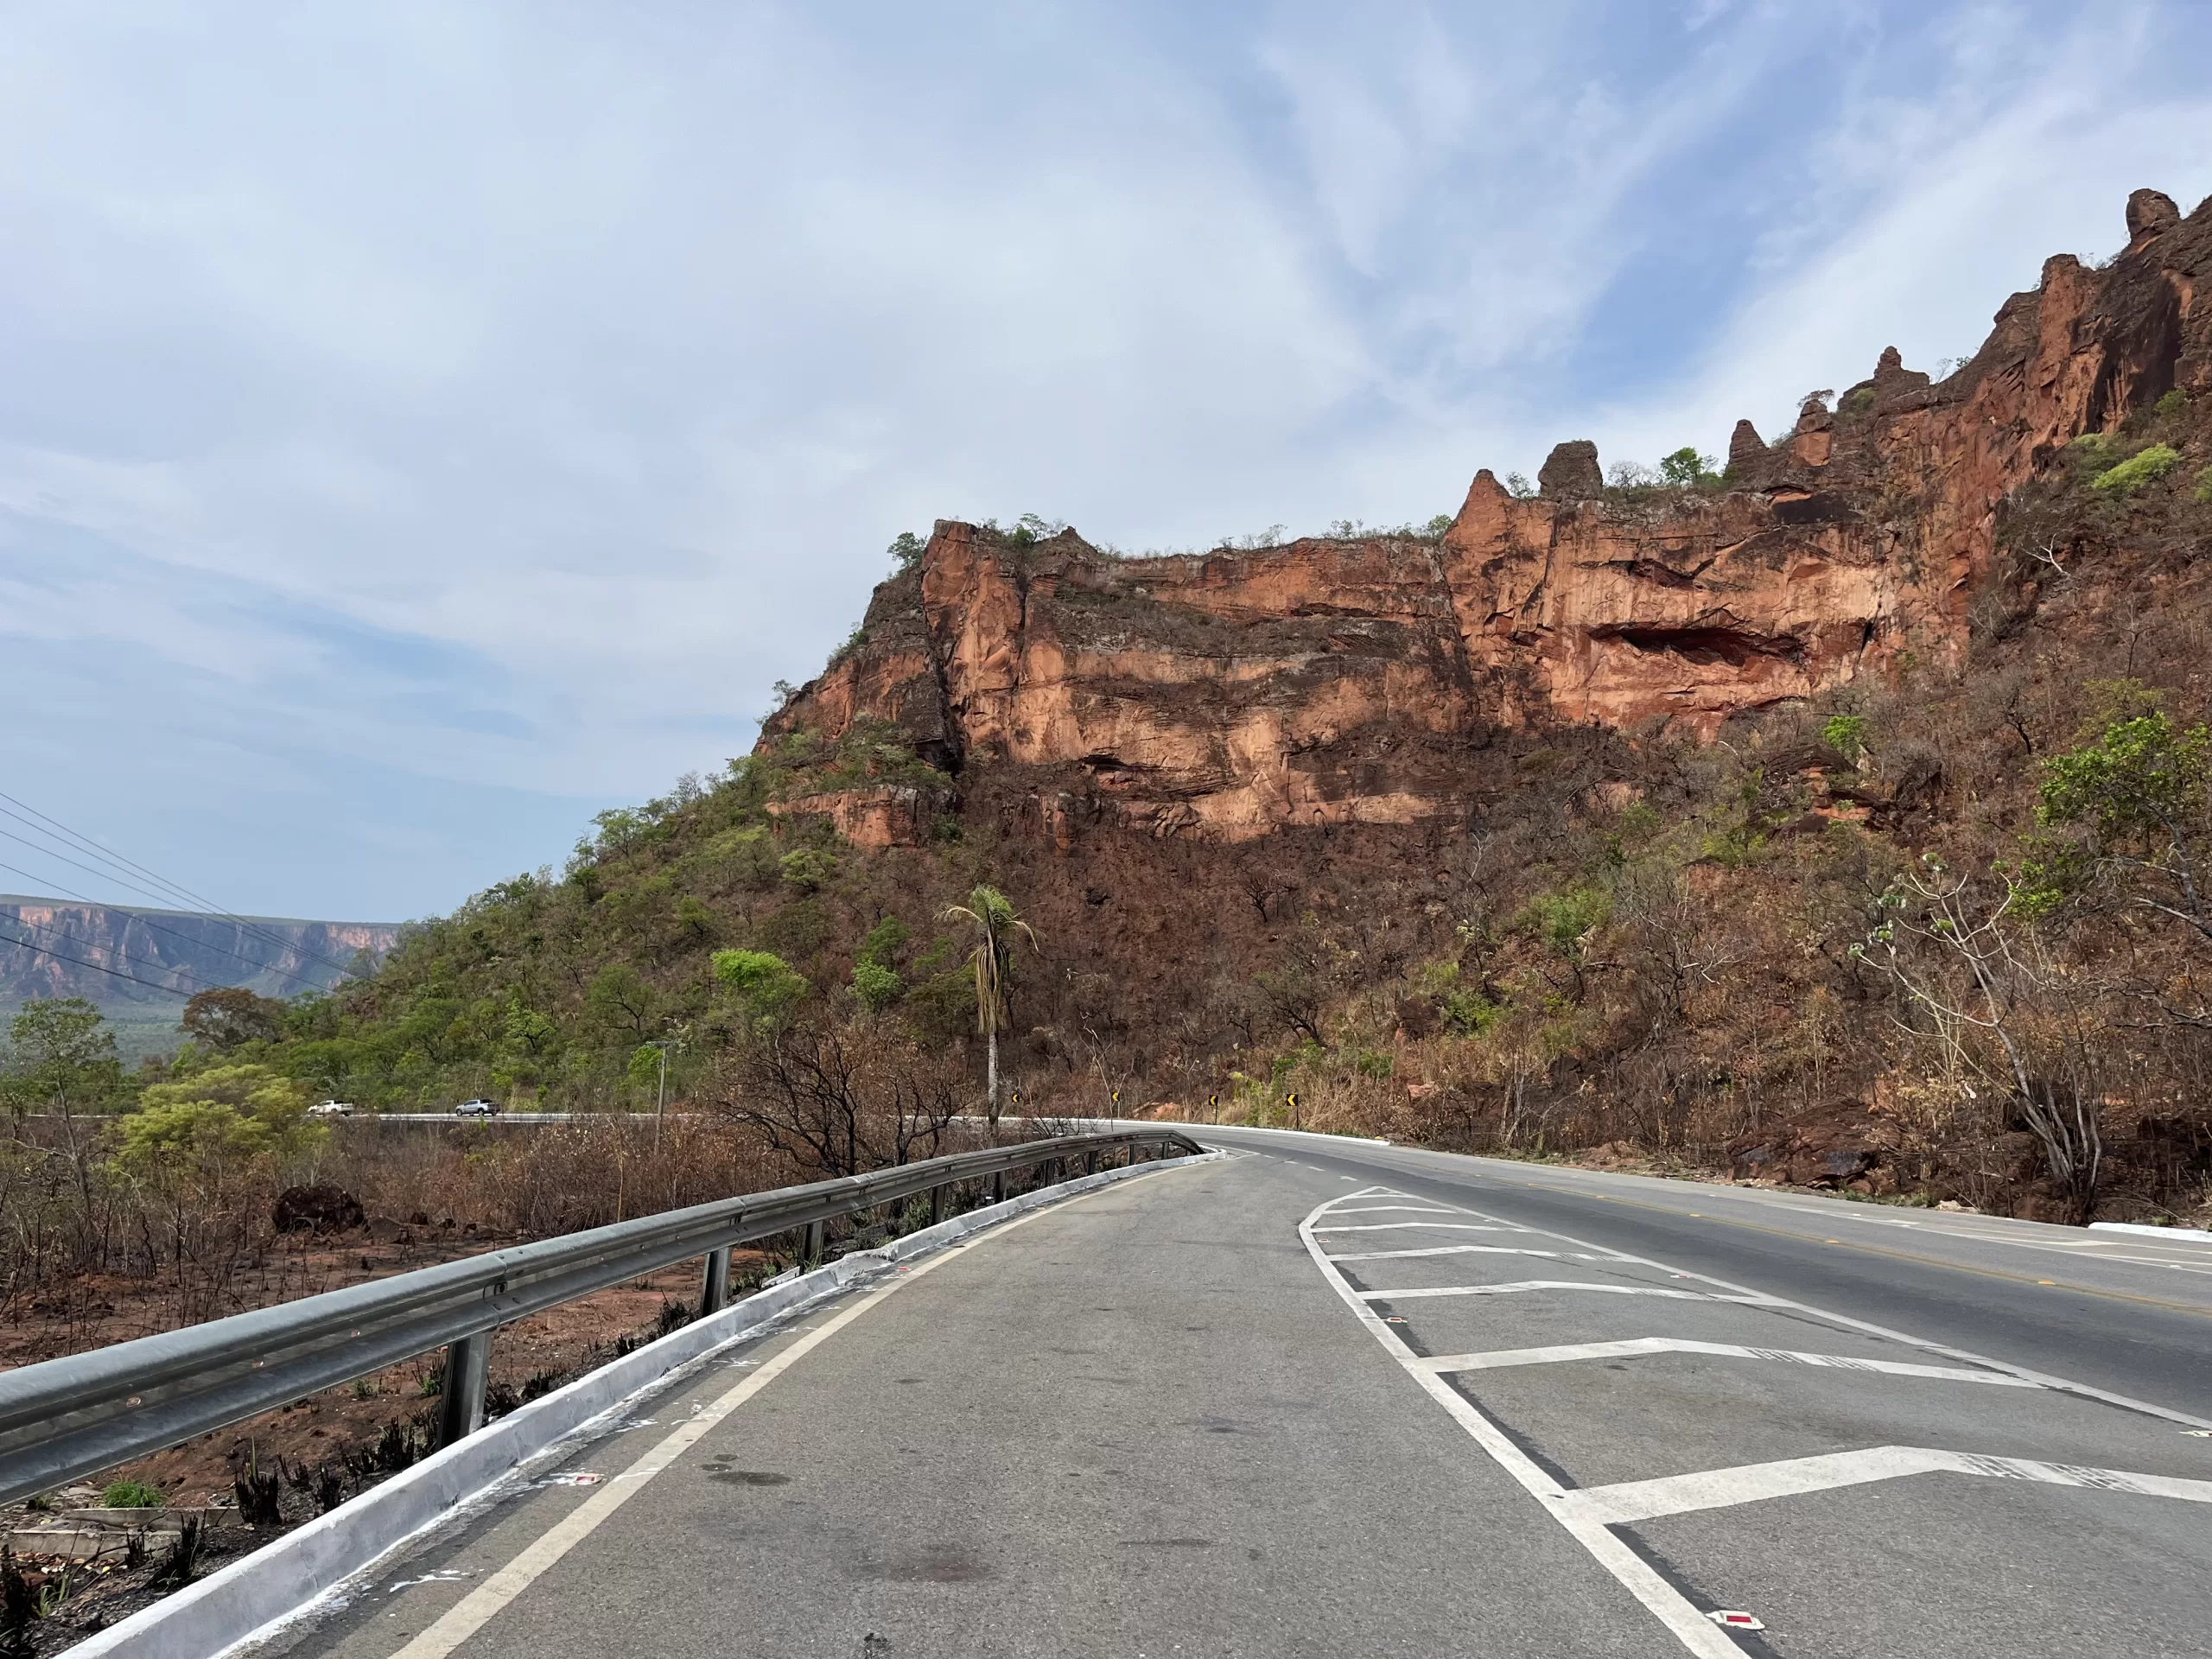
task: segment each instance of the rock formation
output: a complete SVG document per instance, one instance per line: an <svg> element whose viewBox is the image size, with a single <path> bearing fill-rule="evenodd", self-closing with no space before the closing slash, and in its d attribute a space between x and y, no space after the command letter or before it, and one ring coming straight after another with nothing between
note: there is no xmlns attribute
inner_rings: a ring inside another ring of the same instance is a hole
<svg viewBox="0 0 2212 1659"><path fill-rule="evenodd" d="M1794 429L1771 446L1739 422L1720 489L1607 488L1592 442L1560 443L1542 468L1537 498L1516 499L1482 470L1444 534L1303 539L1281 548L1134 560L1103 556L1071 531L1041 540L940 521L917 569L878 588L861 641L768 723L764 742L803 726L835 736L864 715L896 722L924 758L950 772L987 760L1030 771L1039 828L1065 847L1071 825L1093 821L1242 839L1287 823L1401 823L1465 809L1469 757L1501 728L1572 721L1712 737L1729 719L1883 671L1905 652L1953 655L1963 646L1968 597L1993 566L1999 504L2081 434L2107 429L2176 385L2212 391L2212 322L2193 310L2195 283L2212 276L2212 201L2183 219L2167 197L2139 190L2128 201L2129 247L2101 270L2063 255L2046 262L2039 288L2008 299L1980 353L1938 385L1885 350L1872 375L1834 401L1808 401ZM867 829L870 842L902 839L900 814L858 802L821 809Z"/></svg>

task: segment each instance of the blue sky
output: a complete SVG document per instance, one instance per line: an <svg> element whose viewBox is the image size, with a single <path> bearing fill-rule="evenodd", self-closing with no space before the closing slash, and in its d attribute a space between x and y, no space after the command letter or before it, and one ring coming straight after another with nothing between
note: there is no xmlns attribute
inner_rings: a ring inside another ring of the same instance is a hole
<svg viewBox="0 0 2212 1659"><path fill-rule="evenodd" d="M225 6L190 5L17 3L0 22L0 787L236 911L381 921L441 912L493 880L562 858L596 809L646 798L747 747L776 679L805 680L858 617L893 534L938 518L1046 514L1129 550L1453 511L1478 467L1532 471L1555 440L1593 436L1608 461L1724 445L1738 415L1772 434L1802 391L1861 378L1887 343L1917 367L1968 353L2047 253L2113 251L2127 191L2152 184L2190 208L2212 188L2212 7L1629 0L1586 4L851 4Z"/></svg>

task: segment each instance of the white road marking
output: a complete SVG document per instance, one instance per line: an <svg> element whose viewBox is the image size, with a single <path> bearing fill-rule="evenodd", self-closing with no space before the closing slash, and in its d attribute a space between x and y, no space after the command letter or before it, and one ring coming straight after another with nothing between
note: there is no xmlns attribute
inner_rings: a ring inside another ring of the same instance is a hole
<svg viewBox="0 0 2212 1659"><path fill-rule="evenodd" d="M908 1268L810 1329L647 1450L616 1479L603 1485L397 1651L393 1659L444 1659L686 1452L737 1408L817 1346L899 1289L978 1246L1040 1217L1062 1212L1090 1194L1079 1194L1065 1203L1029 1211L955 1244Z"/></svg>
<svg viewBox="0 0 2212 1659"><path fill-rule="evenodd" d="M1334 1209L1332 1213L1340 1215L1381 1213L1395 1211L1431 1214L1465 1214L1470 1212L1452 1207L1410 1204L1367 1205L1357 1209Z"/></svg>
<svg viewBox="0 0 2212 1659"><path fill-rule="evenodd" d="M1313 1232L1328 1234L1402 1230L1417 1230L1503 1232L1529 1232L1535 1230L1529 1228L1490 1224L1471 1224L1413 1222L1396 1222L1314 1228Z"/></svg>
<svg viewBox="0 0 2212 1659"><path fill-rule="evenodd" d="M1562 1494L1556 1510L1604 1526L1615 1526L1676 1514L1716 1509L1925 1473L1948 1473L2017 1480L2212 1503L2212 1481L1912 1447L1885 1446L1601 1486Z"/></svg>
<svg viewBox="0 0 2212 1659"><path fill-rule="evenodd" d="M1452 1296L1483 1296L1549 1290L1575 1291L1760 1305L1775 1305L1775 1299L1756 1294L1726 1294L1674 1289L1669 1287L1608 1284L1584 1281L1541 1280L1485 1285L1418 1287L1352 1293L1369 1301L1388 1301Z"/></svg>
<svg viewBox="0 0 2212 1659"><path fill-rule="evenodd" d="M1506 1436L1497 1425L1436 1374L1419 1369L1418 1359L1392 1329L1343 1279L1313 1233L1313 1221L1326 1211L1325 1205L1300 1223L1300 1238L1325 1278L1374 1337L1492 1459L1532 1495L1545 1503L1562 1526L1698 1659L1742 1659L1742 1650L1649 1564L1601 1524L1561 1512L1558 1505L1567 1492Z"/></svg>
<svg viewBox="0 0 2212 1659"><path fill-rule="evenodd" d="M1675 1352L1796 1363L1927 1379L2039 1389L2044 1385L2004 1373L1792 1351L1783 1351L1698 1340L1662 1337L1555 1345L1428 1357L1419 1362L1424 1368L1441 1374L1594 1359L1640 1357Z"/></svg>
<svg viewBox="0 0 2212 1659"><path fill-rule="evenodd" d="M1478 1253L1532 1256L1559 1260L1561 1253L1554 1251L1479 1244L1455 1244L1402 1249L1342 1253L1332 1255L1332 1259L1338 1262L1429 1257Z"/></svg>
<svg viewBox="0 0 2212 1659"><path fill-rule="evenodd" d="M2190 1427L2212 1429L2212 1420L1923 1338L1905 1332L1789 1299L1752 1293L1745 1287L1705 1274L1676 1274L1726 1291L1752 1296L1762 1305L1798 1312L1843 1329L1898 1343L1925 1352L2004 1372L2052 1389L2116 1406ZM1600 1246L1553 1229L1521 1229L1584 1249L1605 1251L1609 1260L1675 1274L1667 1263ZM1574 1194L1576 1188L1535 1182L1543 1190ZM1501 1222L1503 1218L1471 1210L1465 1212L1486 1221Z"/></svg>

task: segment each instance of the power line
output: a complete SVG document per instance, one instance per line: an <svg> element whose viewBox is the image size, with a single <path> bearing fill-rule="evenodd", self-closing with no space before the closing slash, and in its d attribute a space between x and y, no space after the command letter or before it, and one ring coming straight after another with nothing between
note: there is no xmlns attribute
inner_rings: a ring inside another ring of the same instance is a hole
<svg viewBox="0 0 2212 1659"><path fill-rule="evenodd" d="M292 950L323 963L345 976L352 969L230 912L226 912L120 855L113 855L55 820L48 820L73 839L61 843L73 850L83 850L111 867L107 869L97 868L3 829L0 836L91 874L118 883L167 906L178 906L181 896L188 911L195 905L204 907L194 913L219 915L246 933L281 950ZM9 817L54 842L63 838L18 814L0 807L0 815ZM126 868L142 872L168 892L155 891L122 873ZM35 817L43 818L47 816L26 806Z"/></svg>
<svg viewBox="0 0 2212 1659"><path fill-rule="evenodd" d="M41 955L83 967L189 1001L191 995L83 958L72 957L23 939L10 938L0 934L0 943L10 944Z"/></svg>
<svg viewBox="0 0 2212 1659"><path fill-rule="evenodd" d="M188 906L197 906L204 912L221 916L246 932L287 950L296 950L300 955L324 963L343 976L351 976L352 969L291 941L284 940L243 918L221 908L208 899L121 854L112 852L57 819L4 792L0 792L0 800L7 801L69 838L64 845L74 843L76 849L86 851L118 870L129 868L188 901ZM111 880L124 880L124 884L141 893L149 893L148 889L108 871L93 870L79 863L76 867ZM11 811L5 815L54 840L60 837ZM174 903L174 899L163 899L162 895L149 893L162 902ZM51 856L60 856L45 849L35 849Z"/></svg>
<svg viewBox="0 0 2212 1659"><path fill-rule="evenodd" d="M165 904L175 902L163 895L119 877L110 871L100 869L70 858L13 832L0 829L0 836L47 856L53 857L76 868L113 880L142 894Z"/></svg>
<svg viewBox="0 0 2212 1659"><path fill-rule="evenodd" d="M167 934L196 949L211 950L229 957L258 970L271 973L316 991L327 988L313 980L219 945L196 939L181 931L165 926L143 913L125 911L133 921L153 931ZM71 890L45 877L2 861L0 868L30 881L57 889L66 896L103 908L115 908ZM35 926L18 915L15 919L17 925Z"/></svg>
<svg viewBox="0 0 2212 1659"><path fill-rule="evenodd" d="M0 795L70 837L61 844L87 853L111 867L107 870L97 869L3 830L0 835L107 880L115 880L166 906L176 906L181 899L187 910L198 906L200 912L219 915L250 935L284 950L296 950L346 976L351 969L272 933L242 917L223 910L205 899L118 854L113 854L89 838L10 796ZM10 817L51 840L63 838L19 814L0 808L0 815ZM127 868L142 874L168 892L155 892L122 873Z"/></svg>

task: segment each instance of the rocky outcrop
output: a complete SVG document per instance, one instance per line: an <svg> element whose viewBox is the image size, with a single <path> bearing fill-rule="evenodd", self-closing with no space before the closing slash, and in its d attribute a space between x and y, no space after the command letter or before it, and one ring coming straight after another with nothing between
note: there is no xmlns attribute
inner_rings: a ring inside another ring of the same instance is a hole
<svg viewBox="0 0 2212 1659"><path fill-rule="evenodd" d="M1466 805L1470 755L1501 728L1580 722L1712 737L1729 719L1884 672L1908 652L1941 658L1963 648L1968 596L1995 563L1998 506L2080 434L2107 429L2177 385L2212 390L2212 323L2192 308L2196 283L2212 275L2212 203L2183 219L2164 196L2139 191L2128 202L2129 247L2101 271L2064 255L2047 262L2038 289L2007 300L1980 353L1939 384L1885 350L1870 377L1834 400L1808 400L1793 429L1770 446L1740 422L1720 488L1607 487L1592 442L1560 443L1544 465L1535 498L1515 497L1483 470L1444 533L1301 540L1281 548L1144 559L1108 557L1069 531L1044 540L941 521L918 567L878 589L861 642L768 724L764 741L803 726L835 736L863 714L897 722L922 756L950 772L981 761L1036 771L1031 818L1059 847L1087 822L1242 837L1289 823L1407 823Z"/></svg>
<svg viewBox="0 0 2212 1659"><path fill-rule="evenodd" d="M1546 499L1576 500L1595 498L1603 493L1604 480L1595 442L1586 440L1564 442L1555 446L1539 471L1539 494Z"/></svg>
<svg viewBox="0 0 2212 1659"><path fill-rule="evenodd" d="M767 811L779 817L817 817L828 820L843 840L866 850L919 846L928 840L933 802L928 791L912 785L883 785L817 792L767 804Z"/></svg>

